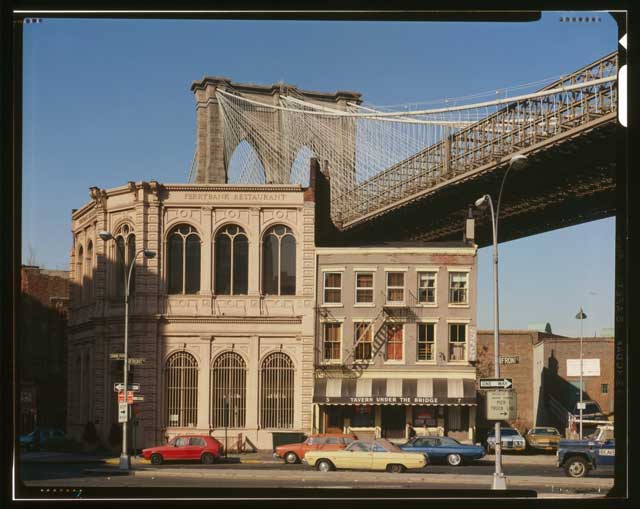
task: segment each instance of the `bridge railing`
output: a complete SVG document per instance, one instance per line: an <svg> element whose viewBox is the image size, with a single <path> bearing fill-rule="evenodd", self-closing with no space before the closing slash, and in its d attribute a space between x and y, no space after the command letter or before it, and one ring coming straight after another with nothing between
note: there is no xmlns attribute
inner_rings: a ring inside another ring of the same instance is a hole
<svg viewBox="0 0 640 509"><path fill-rule="evenodd" d="M612 53L543 88L539 92L561 89L552 94L516 100L480 121L462 129L437 143L400 162L345 192L332 197L333 218L347 228L361 218L379 211L392 204L454 178L495 162L551 138L572 133L591 122L615 112L617 108L617 80L596 84L588 82L613 76L617 73L617 53ZM579 87L568 91L561 90L568 86Z"/></svg>

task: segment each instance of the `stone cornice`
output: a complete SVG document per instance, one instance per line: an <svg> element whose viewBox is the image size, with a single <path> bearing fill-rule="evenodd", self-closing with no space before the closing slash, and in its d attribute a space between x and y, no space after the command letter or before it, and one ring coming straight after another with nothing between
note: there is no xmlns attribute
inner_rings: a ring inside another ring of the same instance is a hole
<svg viewBox="0 0 640 509"><path fill-rule="evenodd" d="M169 316L163 315L159 318L166 323L192 323L197 324L206 323L217 324L215 323L226 324L300 324L302 324L302 316L291 317L267 316L226 316L222 317L214 316L201 317L185 316Z"/></svg>
<svg viewBox="0 0 640 509"><path fill-rule="evenodd" d="M188 191L192 192L196 191L211 192L296 192L300 192L304 189L300 185L280 184L258 185L245 185L223 184L167 184L162 186L169 191Z"/></svg>

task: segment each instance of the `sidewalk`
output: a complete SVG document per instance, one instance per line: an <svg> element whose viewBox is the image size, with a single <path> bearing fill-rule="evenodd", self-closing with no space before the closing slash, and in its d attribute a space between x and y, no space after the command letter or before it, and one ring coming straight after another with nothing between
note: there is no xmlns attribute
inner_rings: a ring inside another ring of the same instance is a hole
<svg viewBox="0 0 640 509"><path fill-rule="evenodd" d="M35 463L53 463L58 464L63 463L70 464L99 463L103 463L107 459L103 456L98 456L86 453L74 453L45 451L39 451L35 452L21 452L19 455L20 462L24 464Z"/></svg>

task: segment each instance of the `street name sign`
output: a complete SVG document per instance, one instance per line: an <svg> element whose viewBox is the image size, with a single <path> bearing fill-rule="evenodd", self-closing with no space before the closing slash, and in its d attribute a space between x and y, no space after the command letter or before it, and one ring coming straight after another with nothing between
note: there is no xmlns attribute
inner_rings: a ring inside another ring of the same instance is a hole
<svg viewBox="0 0 640 509"><path fill-rule="evenodd" d="M146 359L147 358L142 358L128 357L127 362L131 365L141 365L145 363ZM108 357L112 360L123 361L124 359L124 353L110 353Z"/></svg>
<svg viewBox="0 0 640 509"><path fill-rule="evenodd" d="M509 390L493 390L486 393L486 412L487 420L493 420L497 421L506 420L512 420L517 418L516 394L515 391Z"/></svg>
<svg viewBox="0 0 640 509"><path fill-rule="evenodd" d="M133 396L132 400L134 401L132 402L139 402L144 401L144 396Z"/></svg>
<svg viewBox="0 0 640 509"><path fill-rule="evenodd" d="M479 385L480 389L507 389L511 388L513 384L512 379L508 378L481 378L479 381Z"/></svg>
<svg viewBox="0 0 640 509"><path fill-rule="evenodd" d="M123 402L118 404L118 422L120 423L127 422L128 418L128 404L125 402Z"/></svg>
<svg viewBox="0 0 640 509"><path fill-rule="evenodd" d="M132 383L134 384L128 384L128 390L136 392L140 391L140 385L136 383ZM124 384L122 383L114 383L114 392L120 392L124 390Z"/></svg>
<svg viewBox="0 0 640 509"><path fill-rule="evenodd" d="M499 359L499 363L507 365L512 364L519 364L519 356L501 356Z"/></svg>

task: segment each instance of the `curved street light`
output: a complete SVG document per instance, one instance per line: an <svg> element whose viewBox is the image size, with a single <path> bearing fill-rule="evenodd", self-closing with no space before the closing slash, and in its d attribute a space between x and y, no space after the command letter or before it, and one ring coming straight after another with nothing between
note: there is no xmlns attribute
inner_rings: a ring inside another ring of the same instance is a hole
<svg viewBox="0 0 640 509"><path fill-rule="evenodd" d="M131 276L135 265L135 261L141 253L148 259L156 257L156 252L148 249L141 249L136 252L131 260L130 259L128 268L123 264L123 271L125 286L125 312L124 335L124 355L123 364L124 378L123 382L124 388L125 401L127 401L128 389L128 308ZM119 463L119 470L130 470L130 459L127 448L127 431L128 411L127 418L123 421L122 438L122 450ZM103 230L97 234L105 242L115 239L111 232ZM125 259L123 250L117 242L116 243L123 263Z"/></svg>
<svg viewBox="0 0 640 509"><path fill-rule="evenodd" d="M499 314L498 281L498 219L502 194L507 175L512 168L519 169L526 165L527 157L521 154L516 154L510 160L509 165L502 179L499 192L497 206L495 212L493 202L490 195L486 194L476 200L474 204L478 209L488 202L491 214L493 245L494 301L494 377L500 378L499 349ZM495 468L492 489L506 489L506 478L502 470L500 421L495 422Z"/></svg>

